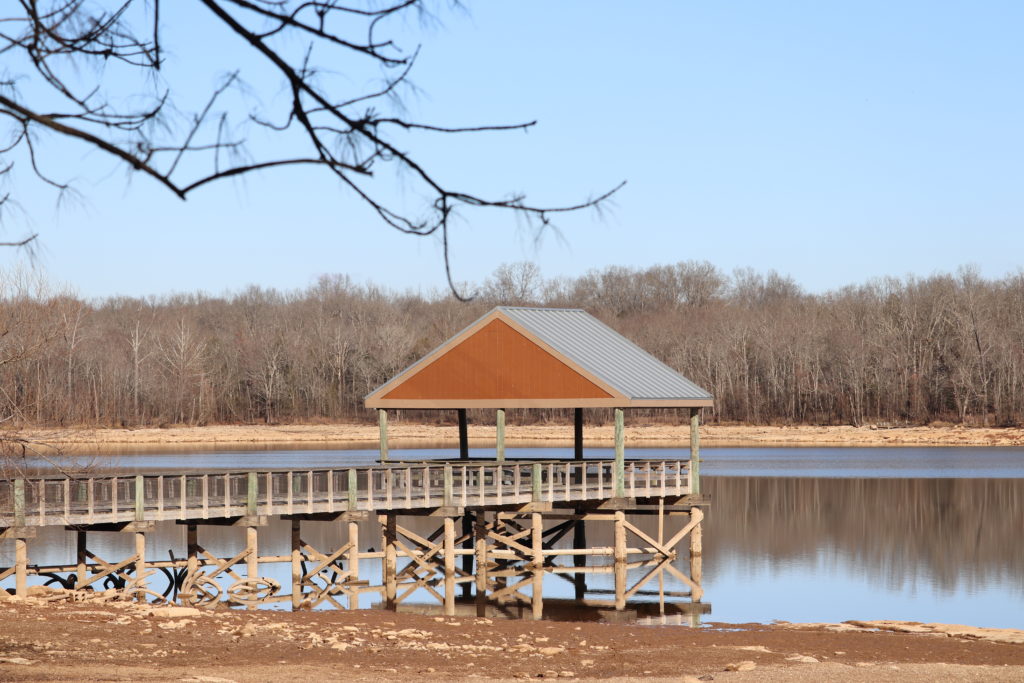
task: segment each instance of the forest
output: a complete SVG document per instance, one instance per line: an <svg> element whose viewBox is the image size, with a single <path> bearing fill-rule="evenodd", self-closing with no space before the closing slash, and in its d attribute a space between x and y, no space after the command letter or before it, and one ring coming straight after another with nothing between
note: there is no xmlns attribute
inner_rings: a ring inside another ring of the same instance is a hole
<svg viewBox="0 0 1024 683"><path fill-rule="evenodd" d="M952 273L877 279L823 293L810 293L785 274L742 269L727 273L709 263L692 261L644 268L611 267L568 278L547 278L530 262L503 265L482 283L461 285L476 298L464 304L445 292L399 292L339 275L324 276L306 289L284 292L254 286L223 296L193 293L141 298L115 297L90 301L58 288L36 271L13 268L0 273L0 420L19 426L145 426L349 421L375 419L362 405L362 397L496 305L534 305L585 309L715 395L715 408L704 410L704 421L761 424L924 424L942 422L996 426L1019 425L1024 417L1024 271L990 280L968 266ZM509 411L511 421L560 421L568 418L557 411ZM396 419L450 421L452 415L396 415ZM681 419L633 411L639 419ZM605 421L603 411L593 411L587 420ZM494 419L481 413L473 421Z"/></svg>

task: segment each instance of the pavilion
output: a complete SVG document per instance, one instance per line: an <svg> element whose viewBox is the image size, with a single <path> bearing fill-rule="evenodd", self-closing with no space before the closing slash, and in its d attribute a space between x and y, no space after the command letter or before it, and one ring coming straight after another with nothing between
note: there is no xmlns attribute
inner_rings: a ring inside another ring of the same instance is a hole
<svg viewBox="0 0 1024 683"><path fill-rule="evenodd" d="M690 476L693 494L699 493L699 409L713 405L712 395L583 310L498 306L368 395L364 403L379 413L381 460L388 460L387 409L454 409L458 411L460 459L468 459L467 409L495 409L497 422L496 457L504 461L505 410L509 408L574 408L574 458L583 459L583 408L614 408L616 472L622 473L624 458L624 410L632 408L690 409Z"/></svg>

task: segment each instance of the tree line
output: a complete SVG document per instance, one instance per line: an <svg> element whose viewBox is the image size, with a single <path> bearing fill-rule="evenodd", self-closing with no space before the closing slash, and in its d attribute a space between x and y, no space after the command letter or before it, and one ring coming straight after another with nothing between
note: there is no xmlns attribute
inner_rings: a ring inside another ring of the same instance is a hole
<svg viewBox="0 0 1024 683"><path fill-rule="evenodd" d="M497 304L582 307L712 393L717 403L703 415L710 422L849 424L923 424L935 421L991 425L1019 425L1024 417L1024 272L988 280L971 268L925 277L883 278L820 294L807 292L789 276L743 269L727 273L704 261L640 268L611 267L568 278L545 278L533 263L504 264L482 283L463 287L478 294L466 304L447 293L397 292L339 275L325 276L306 289L284 292L254 286L224 297L198 293L139 298L122 297L88 300L53 288L37 273L14 269L0 273L0 418L10 424L50 426L138 426L369 419L361 398ZM566 419L556 411L513 412L510 420Z"/></svg>

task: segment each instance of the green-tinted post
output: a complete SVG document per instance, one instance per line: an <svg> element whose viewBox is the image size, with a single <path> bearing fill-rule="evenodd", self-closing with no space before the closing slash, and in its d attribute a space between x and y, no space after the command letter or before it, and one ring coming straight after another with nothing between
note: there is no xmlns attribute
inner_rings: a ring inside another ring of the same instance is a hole
<svg viewBox="0 0 1024 683"><path fill-rule="evenodd" d="M624 456L624 413L622 409L615 408L615 425L614 429L615 451L615 493L616 497L625 497Z"/></svg>
<svg viewBox="0 0 1024 683"><path fill-rule="evenodd" d="M143 521L145 514L144 487L144 475L136 475L135 480L135 521Z"/></svg>
<svg viewBox="0 0 1024 683"><path fill-rule="evenodd" d="M542 483L541 479L542 475L542 465L539 463L533 463L531 480L532 486L532 498L534 502L540 502L542 498Z"/></svg>
<svg viewBox="0 0 1024 683"><path fill-rule="evenodd" d="M691 494L700 494L700 447L699 424L700 408L690 408L690 474Z"/></svg>
<svg viewBox="0 0 1024 683"><path fill-rule="evenodd" d="M496 458L498 462L503 462L505 458L505 411L498 408L496 416Z"/></svg>
<svg viewBox="0 0 1024 683"><path fill-rule="evenodd" d="M258 492L258 476L256 472L248 472L247 501L246 507L248 515L254 516L257 514Z"/></svg>
<svg viewBox="0 0 1024 683"><path fill-rule="evenodd" d="M16 526L25 526L25 483L23 479L19 478L14 480L14 522Z"/></svg>
<svg viewBox="0 0 1024 683"><path fill-rule="evenodd" d="M381 462L387 462L389 458L387 423L387 412L383 409L378 409L379 427L379 442L380 458Z"/></svg>

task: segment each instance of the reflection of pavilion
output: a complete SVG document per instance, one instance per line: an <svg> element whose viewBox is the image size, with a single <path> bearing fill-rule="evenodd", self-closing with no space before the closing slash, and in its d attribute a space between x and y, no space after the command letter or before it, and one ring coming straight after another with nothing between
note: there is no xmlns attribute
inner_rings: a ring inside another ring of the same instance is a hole
<svg viewBox="0 0 1024 683"><path fill-rule="evenodd" d="M454 409L458 412L460 458L449 465L463 469L486 463L499 469L508 463L523 464L523 460L505 461L505 409L574 409L574 461L570 463L534 463L537 494L529 503L502 503L500 474L488 482L481 468L480 495L441 510L397 510L379 515L384 529L384 603L395 607L419 588L433 594L450 614L455 610L455 586L461 584L463 599L473 594L481 612L488 603L530 605L534 618L544 611L543 578L546 573L572 582L576 603L623 611L630 600L652 594L701 602L701 507L710 502L699 494L699 409L713 404L709 394L582 310L498 307L366 397L366 405L379 411L381 460L388 460L387 409ZM690 459L677 465L627 462L624 455L624 408L690 410ZM583 408L612 408L615 416L615 459L609 462L583 458ZM494 461L469 460L467 409L496 411L496 448ZM439 528L427 538L411 533L400 522L401 516L442 516ZM613 542L605 547L587 544L587 525L611 525ZM613 573L614 590L588 590L588 574ZM653 516L658 531L651 533L626 517ZM683 541L688 540L689 574L676 567ZM666 573L686 587L685 591L664 591ZM443 592L432 588L438 577L443 577ZM572 549L558 542L571 534ZM630 570L643 572L630 582ZM608 601L593 598L606 591Z"/></svg>

